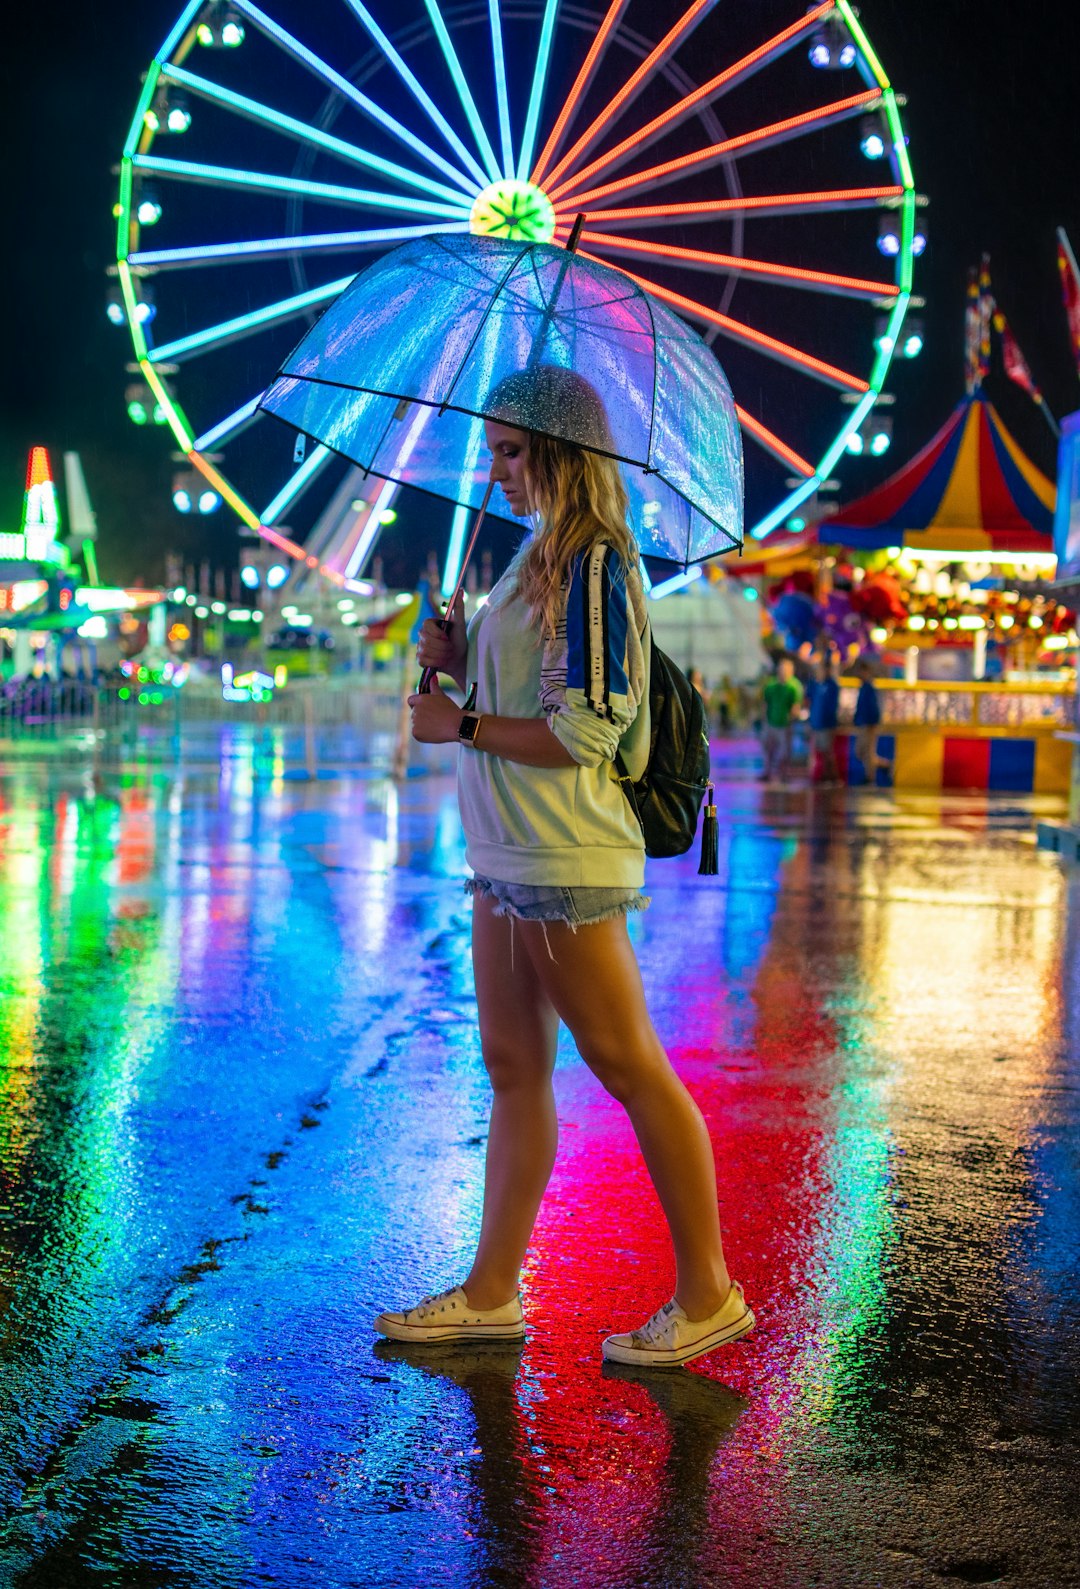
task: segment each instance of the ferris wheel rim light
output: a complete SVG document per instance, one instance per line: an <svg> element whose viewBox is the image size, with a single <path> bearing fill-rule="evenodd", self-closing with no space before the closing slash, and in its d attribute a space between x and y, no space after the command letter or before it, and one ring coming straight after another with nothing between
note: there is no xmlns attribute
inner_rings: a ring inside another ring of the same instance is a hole
<svg viewBox="0 0 1080 1589"><path fill-rule="evenodd" d="M650 145L656 138L673 129L702 106L720 97L770 61L792 47L816 25L820 17L836 8L833 0L825 0L822 4L717 75L692 93L686 95L674 105L574 174L573 180L584 183L601 170L611 170L622 163L622 157L639 152Z"/></svg>
<svg viewBox="0 0 1080 1589"><path fill-rule="evenodd" d="M450 205L402 194L398 195L280 176L273 173L256 172L150 155L135 155L129 163L136 171L147 170L171 179L210 183L228 187L299 194L319 200L456 219L469 214L463 195L460 204Z"/></svg>
<svg viewBox="0 0 1080 1589"><path fill-rule="evenodd" d="M212 102L226 106L248 119L261 123L336 156L347 163L375 171L398 182L446 200L461 201L462 193L428 177L376 155L360 146L323 132L319 129L255 100L200 77L177 65L165 64L161 76Z"/></svg>
<svg viewBox="0 0 1080 1589"><path fill-rule="evenodd" d="M251 0L236 0L237 6L266 34L275 40L291 55L361 110L448 177L465 192L470 192L469 179L429 145L317 56L279 24L260 10Z"/></svg>
<svg viewBox="0 0 1080 1589"><path fill-rule="evenodd" d="M582 193L577 192L578 181L574 177L548 194L555 206L572 204L582 208L601 198L616 192L629 192L644 186L653 187L677 177L686 172L722 160L735 153L762 149L799 135L810 126L823 127L862 113L869 105L882 102L881 91L875 88L716 143Z"/></svg>
<svg viewBox="0 0 1080 1589"><path fill-rule="evenodd" d="M663 244L650 244L586 229L581 232L581 242L646 257L654 262L682 262L723 273L738 274L744 273L777 282L825 292L843 293L876 301L896 297L900 289L894 284L818 271L740 256L733 256Z"/></svg>

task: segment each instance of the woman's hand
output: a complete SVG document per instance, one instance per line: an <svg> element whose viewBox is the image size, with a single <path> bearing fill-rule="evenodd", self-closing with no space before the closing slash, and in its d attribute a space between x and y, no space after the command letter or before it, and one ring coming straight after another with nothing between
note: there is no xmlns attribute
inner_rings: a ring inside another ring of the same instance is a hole
<svg viewBox="0 0 1080 1589"><path fill-rule="evenodd" d="M452 743L457 741L463 709L441 690L437 679L432 678L430 694L413 694L407 700L412 713L412 737L420 743Z"/></svg>
<svg viewBox="0 0 1080 1589"><path fill-rule="evenodd" d="M452 678L464 690L467 652L467 639L463 599L460 593L449 616L449 630L444 630L438 620L428 618L421 627L417 648L417 662L424 668L431 667Z"/></svg>

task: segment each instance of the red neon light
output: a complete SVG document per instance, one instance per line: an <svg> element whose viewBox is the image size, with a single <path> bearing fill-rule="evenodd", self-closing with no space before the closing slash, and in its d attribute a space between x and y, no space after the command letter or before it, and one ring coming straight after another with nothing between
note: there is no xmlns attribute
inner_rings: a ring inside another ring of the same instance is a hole
<svg viewBox="0 0 1080 1589"><path fill-rule="evenodd" d="M557 164L548 177L549 184L556 181L569 167L572 162L594 139L598 132L614 118L619 109L704 9L712 4L714 0L695 0L683 15L641 64L626 83Z"/></svg>
<svg viewBox="0 0 1080 1589"><path fill-rule="evenodd" d="M896 297L900 289L893 284L788 266L776 263L658 243L652 244L614 235L586 230L580 235L583 242L620 252L636 254L659 261L665 260L702 265L724 272L750 274L827 290L850 292L873 298Z"/></svg>
<svg viewBox="0 0 1080 1589"><path fill-rule="evenodd" d="M650 141L668 124L691 113L698 104L717 95L726 85L731 86L735 80L748 74L768 57L812 29L825 14L835 9L835 0L825 0L822 4L697 89L633 134L575 174L575 181L583 182L618 159L625 152Z"/></svg>
<svg viewBox="0 0 1080 1589"><path fill-rule="evenodd" d="M564 105L534 167L529 180L540 187L547 166L577 106L606 42L608 35L625 9L630 0L612 0L608 11L596 35Z"/></svg>
<svg viewBox="0 0 1080 1589"><path fill-rule="evenodd" d="M26 491L46 483L53 484L53 479L47 450L44 446L36 445L31 448L29 457L26 484Z"/></svg>
<svg viewBox="0 0 1080 1589"><path fill-rule="evenodd" d="M764 447L799 473L808 478L815 472L812 465L784 443L769 429L743 409L740 405L735 404L736 413L742 427L753 435Z"/></svg>
<svg viewBox="0 0 1080 1589"><path fill-rule="evenodd" d="M879 187L817 191L658 205L651 205L589 211L589 218L595 222L636 221L657 218L708 218L726 213L752 213L757 210L810 207L830 205L840 208L902 197L905 190L899 184ZM571 229L568 222L557 227L557 231ZM573 211L574 205L568 204L557 208Z"/></svg>
<svg viewBox="0 0 1080 1589"><path fill-rule="evenodd" d="M787 363L792 364L833 384L861 393L869 390L869 383L775 338L661 286L583 250L581 256L620 271L650 294L693 317L715 326L734 338L758 347Z"/></svg>
<svg viewBox="0 0 1080 1589"><path fill-rule="evenodd" d="M831 119L840 119L874 103L880 103L880 90L873 89L769 125L707 147L582 193L576 193L577 179L571 178L559 188L548 193L554 203L573 193L573 203L579 211L596 200L630 188L645 186L707 162L713 162L739 150L764 141L781 139L800 130Z"/></svg>

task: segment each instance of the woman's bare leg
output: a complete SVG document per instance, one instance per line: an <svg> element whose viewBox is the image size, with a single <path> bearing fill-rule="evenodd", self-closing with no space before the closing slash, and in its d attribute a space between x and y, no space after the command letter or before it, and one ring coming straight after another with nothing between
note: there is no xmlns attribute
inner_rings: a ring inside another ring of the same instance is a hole
<svg viewBox="0 0 1080 1589"><path fill-rule="evenodd" d="M473 910L473 956L482 1050L493 1091L486 1160L483 1216L476 1257L463 1285L470 1305L482 1311L503 1305L516 1294L521 1269L536 1216L554 1164L558 1134L552 1079L559 1021L521 939L522 923L495 915L491 898L475 895ZM512 931L517 940L512 954Z"/></svg>
<svg viewBox="0 0 1080 1589"><path fill-rule="evenodd" d="M573 930L562 924L546 923L547 942L538 923L516 924L537 976L553 1006L572 1033L582 1058L608 1091L626 1108L670 1229L676 1260L676 1299L691 1319L705 1319L722 1305L730 1286L721 1240L713 1152L705 1123L694 1101L672 1067L653 1028L645 1002L639 969L623 917Z"/></svg>

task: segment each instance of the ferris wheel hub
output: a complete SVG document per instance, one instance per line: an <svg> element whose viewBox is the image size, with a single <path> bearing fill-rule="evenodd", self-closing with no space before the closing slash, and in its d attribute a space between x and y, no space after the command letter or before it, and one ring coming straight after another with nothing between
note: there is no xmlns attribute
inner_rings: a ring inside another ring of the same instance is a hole
<svg viewBox="0 0 1080 1589"><path fill-rule="evenodd" d="M474 201L470 215L471 234L537 242L550 242L554 236L556 223L554 206L542 189L527 181L510 178L503 178L485 188Z"/></svg>

